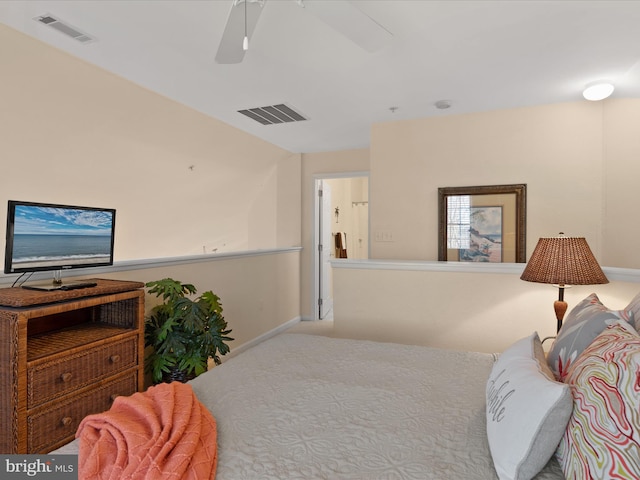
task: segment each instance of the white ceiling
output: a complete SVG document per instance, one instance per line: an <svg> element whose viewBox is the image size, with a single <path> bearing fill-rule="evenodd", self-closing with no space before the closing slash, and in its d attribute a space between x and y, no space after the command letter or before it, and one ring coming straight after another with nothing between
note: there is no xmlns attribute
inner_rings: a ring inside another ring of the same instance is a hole
<svg viewBox="0 0 640 480"><path fill-rule="evenodd" d="M612 97L640 97L640 1L488 1L356 0L351 3L393 34L386 46L371 54L299 6L295 0L267 0L242 64L218 65L214 59L233 0L134 0L16 1L4 0L0 2L0 22L156 92L293 152L316 152L368 147L372 123L580 100L584 85L599 79L610 79L617 87ZM286 102L310 119L303 122L263 126L240 114L236 110ZM84 45L32 19L48 13L98 39ZM434 103L445 98L453 104L449 110L436 110Z"/></svg>

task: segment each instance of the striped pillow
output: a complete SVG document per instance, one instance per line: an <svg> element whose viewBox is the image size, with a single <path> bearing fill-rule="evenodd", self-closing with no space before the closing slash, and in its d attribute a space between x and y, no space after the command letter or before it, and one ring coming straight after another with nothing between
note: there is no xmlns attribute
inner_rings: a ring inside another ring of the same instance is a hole
<svg viewBox="0 0 640 480"><path fill-rule="evenodd" d="M640 479L640 336L629 323L619 320L602 332L583 352L568 370L565 383L569 384L574 401L573 412L564 435L555 454L567 479L603 479L616 478Z"/></svg>

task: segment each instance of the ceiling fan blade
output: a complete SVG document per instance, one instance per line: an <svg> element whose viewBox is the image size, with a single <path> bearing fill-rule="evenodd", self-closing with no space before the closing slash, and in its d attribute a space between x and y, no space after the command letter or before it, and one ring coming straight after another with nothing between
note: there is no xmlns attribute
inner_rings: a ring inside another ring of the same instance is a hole
<svg viewBox="0 0 640 480"><path fill-rule="evenodd" d="M308 11L370 53L376 52L388 44L393 37L393 34L354 5L355 2L343 1L309 0L302 0L298 2Z"/></svg>
<svg viewBox="0 0 640 480"><path fill-rule="evenodd" d="M234 64L242 62L245 54L243 47L243 40L245 36L245 6L246 8L246 34L250 41L254 31L266 0L234 0L226 24L215 58L216 63L223 64Z"/></svg>

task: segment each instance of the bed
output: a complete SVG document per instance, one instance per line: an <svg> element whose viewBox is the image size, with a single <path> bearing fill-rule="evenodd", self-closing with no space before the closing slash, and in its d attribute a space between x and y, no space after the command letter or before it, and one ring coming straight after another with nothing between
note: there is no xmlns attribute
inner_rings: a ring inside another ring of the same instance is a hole
<svg viewBox="0 0 640 480"><path fill-rule="evenodd" d="M486 386L496 360L496 355L335 338L313 335L284 333L269 339L229 360L190 382L197 397L212 413L217 423L218 459L216 476L217 480L302 479L445 479L489 480L498 478L487 438ZM534 478L540 480L565 478L553 457ZM77 453L77 440L55 452Z"/></svg>
<svg viewBox="0 0 640 480"><path fill-rule="evenodd" d="M116 398L110 411L84 418L78 439L53 453L89 452L79 455L79 465L93 464L95 475L83 477L101 479L112 463L98 451L102 441L87 441L86 431L96 432L111 445L123 429L110 436L102 429L81 429L95 417L116 418L118 408L126 408L121 418L138 427L138 420L156 419L161 431L178 432L174 421L165 421L163 404L171 404L173 419L193 410L205 420L194 422L195 441L168 442L154 434L151 443L140 443L140 435L112 449L110 459L125 459L126 466L136 468L150 458L156 467L181 458L191 469L206 467L205 475L178 475L172 465L159 475L144 475L139 478L215 478L219 480L369 480L398 479L533 480L604 478L637 480L640 476L640 293L622 310L610 310L592 293L571 310L546 355L536 332L517 341L499 355L288 333L272 337L185 384L162 384L132 396ZM188 391L189 408L166 391ZM130 409L134 402L147 402L154 396L159 400L146 409ZM158 447L168 455L151 456L148 452ZM192 445L191 455L181 455Z"/></svg>

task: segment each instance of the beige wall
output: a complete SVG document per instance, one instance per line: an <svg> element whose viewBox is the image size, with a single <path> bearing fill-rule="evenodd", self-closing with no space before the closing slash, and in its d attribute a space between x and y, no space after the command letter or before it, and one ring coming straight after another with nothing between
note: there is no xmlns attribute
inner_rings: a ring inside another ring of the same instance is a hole
<svg viewBox="0 0 640 480"><path fill-rule="evenodd" d="M499 272L488 273L484 265L472 265L474 272L443 271L442 265L416 262L412 264L398 264L372 261L365 265L347 261L334 268L334 328L337 335L354 338L366 338L370 340L425 345L471 351L502 352L515 341L537 331L541 338L556 335L556 324L553 303L559 292L553 286L526 282L519 280L522 267L512 264ZM591 286L575 286L566 290L565 298L570 309L594 291L606 306L612 309L624 309L640 290L638 283L615 280L616 274L610 274L612 280L610 284ZM550 342L545 344L545 348L550 348Z"/></svg>
<svg viewBox="0 0 640 480"><path fill-rule="evenodd" d="M332 209L331 228L333 236L340 231L343 235L344 245L348 258L357 259L365 259L369 257L368 246L368 176L340 178L324 180L324 183L329 185L331 192ZM339 215L336 220L335 213L335 208L339 208Z"/></svg>
<svg viewBox="0 0 640 480"><path fill-rule="evenodd" d="M602 253L602 244L605 165L603 161L603 111L605 103L582 102L379 124L372 128L370 196L372 243L372 258L437 260L437 188L442 187L526 183L528 191L527 238L527 253L531 252L540 236L553 236L562 231L569 235L586 237L597 257ZM379 231L391 232L394 242L375 242L375 234ZM640 266L640 257L635 265Z"/></svg>
<svg viewBox="0 0 640 480"><path fill-rule="evenodd" d="M9 199L116 208L115 264L135 260L281 248L301 245L301 156L285 151L238 130L0 25L0 239L5 235L6 203ZM170 276L196 285L200 292L210 289L220 295L234 339L232 350L300 316L300 252L291 253L219 259L212 256L211 261L121 271L116 267L112 273L99 273L99 277L129 279L145 282ZM0 274L1 282L8 286L17 276Z"/></svg>
<svg viewBox="0 0 640 480"><path fill-rule="evenodd" d="M586 237L600 264L615 271L610 284L570 288L565 296L571 308L591 292L597 292L609 308L623 309L640 290L640 255L635 254L640 225L634 219L640 203L634 191L640 172L640 136L636 127L640 125L640 99L615 99L597 103L584 101L527 108L388 123L373 125L370 159L371 258L380 259L437 261L437 191L438 187L527 183L527 259L540 236L552 236L562 231L569 235ZM339 335L485 351L500 351L535 329L543 336L555 334L555 319L551 309L557 288L520 281L521 266L513 265L508 273L463 272L437 263L423 270L383 269L356 264L335 266L334 272L334 324ZM392 236L393 241L378 241L380 231ZM630 281L620 281L616 269L631 269L622 276Z"/></svg>
<svg viewBox="0 0 640 480"><path fill-rule="evenodd" d="M527 252L531 252L538 237L563 231L570 235L585 236L604 266L640 268L640 257L634 253L639 227L632 217L639 204L633 188L640 169L640 139L635 128L640 120L640 100L609 100L598 103L581 102L378 124L373 126L371 149L296 155L281 149L153 93L0 25L0 115L1 155L0 206L10 198L117 208L116 261L300 246L298 314L312 319L313 183L317 176L370 171L371 252L373 258L433 260L437 258L437 187L527 182L528 187ZM247 305L250 311L234 329L244 339L261 335L264 328L288 321L296 300L287 296L284 317L260 323L260 299ZM460 301L451 289L435 281L430 290L434 297L450 304ZM243 281L231 280L237 290L225 292L234 302L251 297ZM200 276L199 270L170 268L167 272L181 273L185 282ZM485 329L499 328L504 319L495 318L490 312L482 324ZM390 232L394 241L375 242L377 232ZM0 238L4 236L5 210L0 210ZM254 267L240 265L239 278ZM126 275L146 277L147 273L135 271ZM478 300L466 291L466 302ZM504 297L511 297L507 280Z"/></svg>
<svg viewBox="0 0 640 480"><path fill-rule="evenodd" d="M116 208L115 261L294 246L300 246L301 166L300 155L288 152L115 76L6 27L0 24L0 125L2 174L0 178L0 206L10 199ZM6 206L0 209L0 237L4 237Z"/></svg>
<svg viewBox="0 0 640 480"><path fill-rule="evenodd" d="M501 111L394 122L373 125L371 151L333 152L303 156L303 244L307 250L302 267L302 299L303 317L309 314L305 309L310 303L308 277L312 258L311 217L313 199L311 189L313 174L370 169L370 252L373 259L437 260L437 191L438 187L527 183L527 258L540 236L552 236L562 231L569 235L585 236L602 266L640 269L640 256L635 254L640 225L628 218L640 205L634 192L635 179L640 175L640 136L635 134L634 126L640 122L640 99L611 100L595 103L582 101ZM451 304L460 303L449 288L439 289L436 281L433 295ZM368 310L352 296L347 295L344 301L351 302L349 308ZM392 234L393 241L379 241L381 232ZM464 300L476 304L476 294L467 292ZM504 286L504 297L513 297L508 280ZM518 275L513 278L515 290L523 288ZM502 329L511 339L520 332ZM337 303L334 312L337 319L342 313ZM491 327L493 320L487 317L485 327ZM334 296L344 295L337 286ZM536 304L525 307L535 312ZM598 286L594 291L613 288Z"/></svg>
<svg viewBox="0 0 640 480"><path fill-rule="evenodd" d="M299 299L299 266L300 248L293 248L280 251L251 252L222 255L208 259L199 258L181 263L173 261L168 265L139 265L132 269L122 269L111 272L81 275L75 278L90 278L94 277L147 282L169 277L195 285L199 293L210 290L220 296L226 321L233 331L231 335L234 339L230 344L232 352L251 343L255 339L277 329L288 322L293 322L299 319L300 306ZM147 311L160 300L147 294L145 301ZM82 269L74 273L83 273Z"/></svg>
<svg viewBox="0 0 640 480"><path fill-rule="evenodd" d="M604 140L603 161L605 165L605 174L603 180L606 195L602 207L604 247L600 260L603 265L635 268L640 268L640 256L638 252L638 238L640 238L640 223L636 219L640 204L640 198L635 191L640 177L640 99L626 99L622 100L609 100L604 111Z"/></svg>

